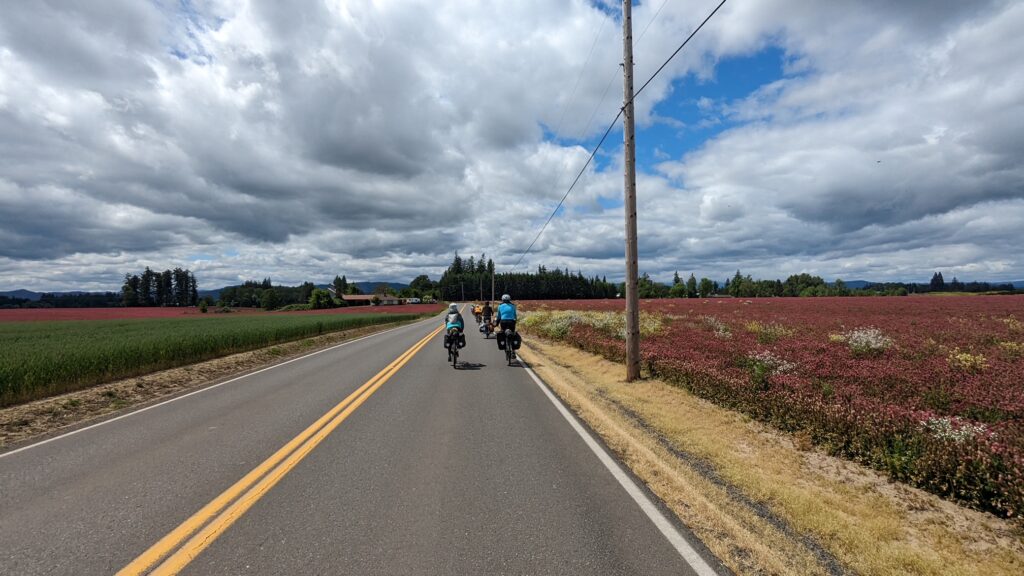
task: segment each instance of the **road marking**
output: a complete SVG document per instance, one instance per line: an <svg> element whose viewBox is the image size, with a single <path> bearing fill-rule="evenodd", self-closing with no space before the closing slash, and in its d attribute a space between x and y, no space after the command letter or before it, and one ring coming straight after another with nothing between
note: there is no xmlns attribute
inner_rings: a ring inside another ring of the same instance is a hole
<svg viewBox="0 0 1024 576"><path fill-rule="evenodd" d="M691 545L677 528L651 500L648 496L584 427L580 423L524 360L520 356L520 362L532 379L581 438L669 542L677 552L698 576L714 576L718 574Z"/></svg>
<svg viewBox="0 0 1024 576"><path fill-rule="evenodd" d="M154 570L151 574L175 574L182 569L268 491L325 438L442 330L443 326L435 329L411 347L270 457L169 533L117 573L118 576L140 575L170 553L168 558ZM176 551L174 549L189 536L193 536Z"/></svg>
<svg viewBox="0 0 1024 576"><path fill-rule="evenodd" d="M188 397L206 392L227 384L304 359L364 340L382 335L397 330L430 321L434 321L433 317L427 319L385 330L351 340L307 354L252 372L191 392L105 420L91 425L80 428L15 449L0 454L0 459L24 451L56 441L85 431L130 417Z"/></svg>

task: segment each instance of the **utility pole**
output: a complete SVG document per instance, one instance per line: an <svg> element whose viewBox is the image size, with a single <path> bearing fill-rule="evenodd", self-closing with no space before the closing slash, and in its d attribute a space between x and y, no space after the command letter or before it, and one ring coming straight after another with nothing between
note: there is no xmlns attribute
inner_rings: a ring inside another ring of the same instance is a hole
<svg viewBox="0 0 1024 576"><path fill-rule="evenodd" d="M490 301L494 303L495 297L495 277L494 268L492 265L491 278L491 294Z"/></svg>
<svg viewBox="0 0 1024 576"><path fill-rule="evenodd" d="M626 381L631 382L640 378L640 350L638 284L637 216L636 205L635 140L633 93L633 70L631 0L623 0L623 40L624 96L623 121L624 127L625 237L626 275L625 281L626 313Z"/></svg>
<svg viewBox="0 0 1024 576"><path fill-rule="evenodd" d="M465 293L464 282L460 282L461 292L461 302L465 302L466 301L465 297Z"/></svg>

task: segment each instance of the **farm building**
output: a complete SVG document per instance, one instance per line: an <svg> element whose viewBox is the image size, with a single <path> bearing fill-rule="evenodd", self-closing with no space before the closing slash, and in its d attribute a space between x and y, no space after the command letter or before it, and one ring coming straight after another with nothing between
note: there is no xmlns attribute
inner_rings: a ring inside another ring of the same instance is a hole
<svg viewBox="0 0 1024 576"><path fill-rule="evenodd" d="M385 295L374 295L344 295L343 299L347 302L358 305L364 305L373 301L374 297L380 298L380 305L399 305L404 303L404 299L395 296Z"/></svg>

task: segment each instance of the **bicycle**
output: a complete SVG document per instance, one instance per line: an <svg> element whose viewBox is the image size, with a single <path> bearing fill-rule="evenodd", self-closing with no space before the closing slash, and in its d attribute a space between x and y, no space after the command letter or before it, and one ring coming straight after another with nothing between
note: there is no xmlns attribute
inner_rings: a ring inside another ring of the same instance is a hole
<svg viewBox="0 0 1024 576"><path fill-rule="evenodd" d="M484 338L487 339L493 334L493 326L490 317L484 317L483 322L481 330L484 335Z"/></svg>
<svg viewBox="0 0 1024 576"><path fill-rule="evenodd" d="M451 362L454 369L458 369L459 343L459 330L456 328L452 328L448 330L447 338L448 360Z"/></svg>
<svg viewBox="0 0 1024 576"><path fill-rule="evenodd" d="M516 333L511 329L505 329L504 333L505 339L505 353L508 366L512 366L512 361L516 358L514 350L514 344Z"/></svg>

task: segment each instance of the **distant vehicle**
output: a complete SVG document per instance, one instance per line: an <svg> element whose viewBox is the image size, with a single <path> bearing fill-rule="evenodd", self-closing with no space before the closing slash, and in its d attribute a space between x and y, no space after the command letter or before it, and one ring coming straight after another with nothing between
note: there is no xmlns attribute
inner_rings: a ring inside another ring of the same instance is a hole
<svg viewBox="0 0 1024 576"><path fill-rule="evenodd" d="M406 301L407 304L420 304L422 299L413 297L411 298L407 298Z"/></svg>

